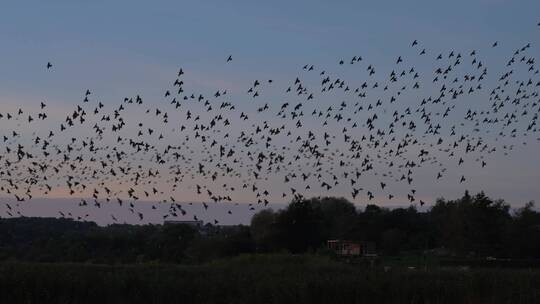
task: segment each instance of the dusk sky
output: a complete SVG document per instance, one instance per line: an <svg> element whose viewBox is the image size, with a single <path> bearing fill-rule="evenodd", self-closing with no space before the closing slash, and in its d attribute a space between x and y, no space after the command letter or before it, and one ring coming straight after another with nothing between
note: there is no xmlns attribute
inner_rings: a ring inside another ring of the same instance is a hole
<svg viewBox="0 0 540 304"><path fill-rule="evenodd" d="M287 97L284 92L299 76L305 84L320 92L319 72L326 71L333 78L346 79L352 90L368 80L367 65L374 65L377 79L382 87L391 71L414 69L422 73L420 94L403 93L399 106L383 105L376 114L389 125L393 110L416 109L422 98L438 93L441 85L432 83L432 72L438 67L435 59L438 54L461 53L464 63L470 64L469 53L474 49L488 70L482 92L457 100L455 112L444 120L440 136L427 135L425 149L442 137L446 140L451 126L458 125L459 134L474 136L474 126L459 126L469 108L490 110L489 92L494 89L514 52L529 44L524 56L537 59L540 55L540 1L475 0L461 1L99 1L20 1L0 4L0 114L15 113L21 108L25 116L16 121L0 120L0 135L8 136L16 129L22 134L18 140L0 143L2 154L8 144L26 143L30 146L36 135L45 136L50 130L60 133L57 126L81 104L87 90L91 91L86 111L90 114L100 101L104 106L103 111L111 113L128 97L141 96L145 105L128 108L122 115L127 122L125 134L136 134L138 121L164 134L165 140L196 135L189 129L179 136L176 132L189 109L205 123L211 119L200 103L185 104L177 113L163 94L172 87L180 67L184 70L185 93L211 97L217 91L227 90L227 95L215 103L214 112L224 100L232 102L236 107L230 129L223 128L212 133L223 144L233 145L241 131L266 121L275 128L282 123L275 115L286 100L293 106L300 100ZM439 160L416 171L414 186L389 181L388 190L378 188L386 171L373 172L357 182L374 192L374 200L368 200L364 194L352 199L347 177L330 191L323 191L319 182L308 191L302 191L306 196L329 195L346 197L361 207L370 202L388 206L408 206L407 194L412 187L417 191L415 205L420 199L431 205L437 197L458 198L467 189L473 192L485 191L489 197L504 199L515 207L540 198L540 132L524 132L538 106L530 105L522 121L513 123L518 135L512 138L485 133L487 126L481 123L479 133L490 147L497 147L497 152L485 156L487 165L481 169L480 151L464 157L465 163L460 166L442 152L429 152ZM325 110L332 105L336 111L345 99L344 94L326 95L315 96L315 104L305 105L302 130L294 130L296 120L286 122L294 137L303 136L310 130L320 137L326 132L337 137L331 148L344 153L349 146L342 141L344 123L332 121L324 131L310 116L313 109ZM156 184L160 194L140 200L165 200L174 195L176 202L201 202L209 200L195 194L195 184L202 183L201 178L187 174L177 193L160 182ZM47 208L39 207L40 198L70 198L69 190L60 185L46 194L36 190L33 201L19 203L22 214L56 216L63 205L46 202ZM260 188L272 192L265 198L272 204L287 203L290 185L283 185L283 175L267 173L268 180L258 184ZM213 192L231 196L236 209L258 200L251 192L240 191L243 180L226 177L220 184L235 185L236 190L228 192L209 187ZM72 137L80 140L93 133L92 126L100 120L89 119L87 125L68 130L56 143L67 144ZM193 172L197 171L196 164L204 161L206 145L190 139L187 144L194 150ZM219 217L226 223L245 222L251 211L246 207L242 214L227 219L226 209L219 207ZM161 205L156 212L144 205L139 211L149 215L144 221L159 221L167 208ZM256 79L268 87L255 101L246 93ZM37 117L41 102L46 103L47 121L25 123L27 113ZM104 223L111 219L107 212L87 209L79 214L90 214L89 219ZM167 111L171 125L161 126L161 118L148 118L146 109ZM539 75L530 76L522 66L513 73L525 81L531 78L536 85ZM114 191L126 191L130 186L101 179ZM359 128L351 135L361 137L367 115L359 114ZM130 212L113 209L122 221L135 221ZM4 204L0 203L0 215L7 211L5 204L13 200L9 193L1 192ZM283 138L272 143L293 148L284 155L293 157L296 149ZM138 158L129 163L156 169L148 159ZM372 100L367 96L366 105L391 96L382 91ZM71 197L73 201L92 196L91 192L80 191ZM448 170L444 180L434 180L443 164ZM102 144L114 145L117 135L107 135ZM316 73L310 76L303 69L304 65L314 65ZM361 56L364 60L356 65L348 64L353 56ZM324 163L321 171L334 170L335 163ZM355 99L349 99L345 113L350 114ZM242 111L251 117L243 123L238 118ZM266 103L271 113L256 111ZM403 66L396 68L396 58L403 57ZM533 94L528 103L538 102L538 96ZM426 52L425 58L417 55L423 48ZM72 205L68 209L75 214L78 207ZM230 140L222 136L227 131L231 134ZM388 191L394 194L393 200L388 200ZM432 111L445 111L445 105ZM153 142L154 136L141 137ZM1 164L1 171L12 170ZM410 47L415 39L419 46ZM467 181L459 183L462 175Z"/></svg>

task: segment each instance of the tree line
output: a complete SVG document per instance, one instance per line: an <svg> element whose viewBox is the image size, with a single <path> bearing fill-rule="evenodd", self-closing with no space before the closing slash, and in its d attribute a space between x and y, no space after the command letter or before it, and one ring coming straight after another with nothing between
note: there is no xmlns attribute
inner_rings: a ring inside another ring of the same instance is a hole
<svg viewBox="0 0 540 304"><path fill-rule="evenodd" d="M180 263L200 263L219 258L235 256L244 253L287 253L325 252L326 241L332 239L343 239L373 245L379 255L415 255L440 254L463 257L540 258L540 213L535 210L532 202L514 211L502 200L492 200L483 193L471 196L467 191L462 198L454 200L439 199L427 212L419 212L415 206L391 209L369 204L361 210L345 199L328 197L296 200L283 209L275 211L270 209L260 211L254 215L249 226L215 226L208 224L200 228L184 225L137 225L117 224L101 227L92 222L80 222L67 219L39 218L13 218L0 220L0 260L18 260L52 262L135 263L139 262Z"/></svg>
<svg viewBox="0 0 540 304"><path fill-rule="evenodd" d="M540 213L534 209L534 203L530 202L520 209L512 210L508 204L502 200L492 200L482 192L472 196L467 191L461 198L454 200L439 199L427 212L419 212L415 206L403 208L390 209L368 204L363 210L359 210L351 203L343 198L316 198L292 202L286 209L275 212L271 210L265 210L255 214L251 222L251 232L258 250L267 251L286 250L295 253L318 250L328 239L346 239L365 244L374 243L379 254L386 255L436 253L457 256L535 258L540 258Z"/></svg>

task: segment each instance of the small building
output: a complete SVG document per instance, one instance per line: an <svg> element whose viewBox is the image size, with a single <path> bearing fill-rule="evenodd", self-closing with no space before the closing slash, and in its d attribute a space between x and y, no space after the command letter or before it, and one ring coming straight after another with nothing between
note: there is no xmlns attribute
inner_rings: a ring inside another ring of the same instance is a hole
<svg viewBox="0 0 540 304"><path fill-rule="evenodd" d="M373 255L374 251L371 247L366 244L362 244L354 241L342 240L327 240L327 248L333 251L340 256L364 256Z"/></svg>
<svg viewBox="0 0 540 304"><path fill-rule="evenodd" d="M165 222L164 220L164 225L180 225L178 224L188 225L192 227L200 229L204 225L203 221L199 220L195 221L196 220L189 220L185 221L179 220L166 220Z"/></svg>

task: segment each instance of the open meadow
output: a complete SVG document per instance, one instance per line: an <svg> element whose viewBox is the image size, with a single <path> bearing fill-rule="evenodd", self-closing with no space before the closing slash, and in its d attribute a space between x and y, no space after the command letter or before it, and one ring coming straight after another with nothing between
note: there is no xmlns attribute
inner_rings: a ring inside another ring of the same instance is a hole
<svg viewBox="0 0 540 304"><path fill-rule="evenodd" d="M34 263L4 262L0 264L0 291L3 303L495 303L540 303L540 270L524 269L483 269L435 268L424 270L394 267L386 272L382 266L372 268L341 263L324 257L301 255L246 255L234 258L215 261L205 265L154 265L150 264L108 265L57 263Z"/></svg>

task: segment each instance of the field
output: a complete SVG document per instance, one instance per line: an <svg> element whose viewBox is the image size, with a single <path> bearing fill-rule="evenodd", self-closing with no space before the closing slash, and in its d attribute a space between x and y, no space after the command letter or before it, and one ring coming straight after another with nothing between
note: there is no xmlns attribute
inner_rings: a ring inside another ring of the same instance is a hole
<svg viewBox="0 0 540 304"><path fill-rule="evenodd" d="M461 270L457 268L433 268L429 270L408 269L404 267L394 267L386 272L381 266L371 269L360 266L339 263L323 257L283 255L249 255L215 262L199 266L138 264L134 265L102 265L61 263L55 264L7 262L0 263L0 291L2 303L305 303L540 303L540 271L524 269L483 269Z"/></svg>

